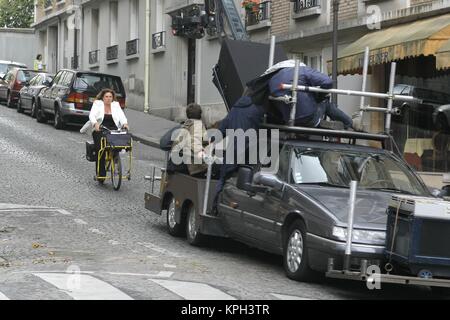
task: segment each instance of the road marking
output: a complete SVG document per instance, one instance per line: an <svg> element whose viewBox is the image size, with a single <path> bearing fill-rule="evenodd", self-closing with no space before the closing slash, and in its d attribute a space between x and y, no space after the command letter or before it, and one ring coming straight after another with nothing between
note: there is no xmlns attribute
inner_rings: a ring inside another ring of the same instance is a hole
<svg viewBox="0 0 450 320"><path fill-rule="evenodd" d="M81 219L74 219L74 222L81 225L87 225L88 223Z"/></svg>
<svg viewBox="0 0 450 320"><path fill-rule="evenodd" d="M164 264L164 267L167 268L176 268L176 265L174 265Z"/></svg>
<svg viewBox="0 0 450 320"><path fill-rule="evenodd" d="M186 300L235 300L237 299L221 291L206 284L190 282L175 281L167 280L150 280L163 287L171 291L180 296Z"/></svg>
<svg viewBox="0 0 450 320"><path fill-rule="evenodd" d="M115 246L120 244L120 242L114 240L110 240L108 241L111 245Z"/></svg>
<svg viewBox="0 0 450 320"><path fill-rule="evenodd" d="M295 296L285 295L272 293L270 294L280 300L315 300L315 299L299 297L297 296Z"/></svg>
<svg viewBox="0 0 450 320"><path fill-rule="evenodd" d="M90 228L89 231L96 234L101 235L105 235L105 233L103 233L103 232L99 230L94 228Z"/></svg>
<svg viewBox="0 0 450 320"><path fill-rule="evenodd" d="M79 274L66 274L44 273L38 273L34 275L53 285L75 299L76 300L133 300L131 297L118 289L107 283L89 275Z"/></svg>
<svg viewBox="0 0 450 320"><path fill-rule="evenodd" d="M60 209L56 211L58 211L58 212L64 215L71 215L71 213L63 209Z"/></svg>
<svg viewBox="0 0 450 320"><path fill-rule="evenodd" d="M174 257L180 258L183 257L181 254L174 252L172 252L164 248L163 248L151 243L142 243L138 242L137 244L145 247L154 251L164 254Z"/></svg>
<svg viewBox="0 0 450 320"><path fill-rule="evenodd" d="M156 274L148 274L132 273L128 273L110 272L106 272L111 275L128 276L149 277L147 278L169 278L175 273L171 272L161 271L163 272L159 272Z"/></svg>
<svg viewBox="0 0 450 320"><path fill-rule="evenodd" d="M0 300L11 300L1 292L0 293Z"/></svg>

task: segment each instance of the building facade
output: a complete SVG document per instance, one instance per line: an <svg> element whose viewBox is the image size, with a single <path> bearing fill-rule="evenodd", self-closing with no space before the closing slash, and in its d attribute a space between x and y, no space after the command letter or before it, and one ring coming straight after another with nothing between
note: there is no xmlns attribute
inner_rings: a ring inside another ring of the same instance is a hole
<svg viewBox="0 0 450 320"><path fill-rule="evenodd" d="M338 61L338 88L360 90L362 81L362 66L364 46L368 46L370 50L370 61L367 90L378 92L387 92L391 62L397 62L396 84L404 84L428 90L450 93L450 65L436 64L436 56L447 54L444 43L450 38L450 1L446 0L340 0L339 4ZM323 72L331 74L333 17L333 0L298 0L291 2L280 0L272 0L272 13L271 32L291 55L299 57L307 64ZM400 151L417 170L433 174L450 170L450 164L448 148L449 137L445 130L436 128L431 125L424 129L411 126L404 130L404 122L393 125L394 137L397 141ZM366 128L372 131L384 131L384 114L372 113L365 116ZM359 110L360 98L340 96L338 100L339 106L349 114ZM386 101L371 99L367 103L373 106L386 106ZM400 137L404 134L399 131L406 131L406 137ZM435 179L432 184L439 185Z"/></svg>

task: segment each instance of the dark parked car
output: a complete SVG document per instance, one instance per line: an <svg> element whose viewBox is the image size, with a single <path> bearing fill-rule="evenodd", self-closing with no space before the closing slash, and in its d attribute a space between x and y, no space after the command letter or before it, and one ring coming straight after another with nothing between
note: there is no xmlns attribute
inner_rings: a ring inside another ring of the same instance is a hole
<svg viewBox="0 0 450 320"><path fill-rule="evenodd" d="M19 99L19 93L23 86L27 84L29 80L35 76L37 72L33 70L13 68L0 81L0 100L6 101L6 105L10 108L14 107L17 103Z"/></svg>
<svg viewBox="0 0 450 320"><path fill-rule="evenodd" d="M158 214L167 209L167 225L170 234L179 236L185 233L190 244L198 244L205 235L229 237L257 248L283 256L285 270L289 278L300 280L310 280L312 270L327 271L328 258L335 258L335 268L342 267L346 241L350 180L359 181L356 197L352 252L353 263L359 264L361 258L382 263L385 246L387 216L386 211L391 195L396 193L431 197L430 192L415 172L402 160L390 151L370 147L317 141L289 140L283 142L279 156L279 167L277 173L264 173L258 165L241 167L237 173L227 181L219 200L218 216L202 214L205 180L178 173L164 173L159 196L145 193L146 208ZM216 180L211 180L210 201L213 196Z"/></svg>
<svg viewBox="0 0 450 320"><path fill-rule="evenodd" d="M30 111L30 113L33 118L36 117L36 104L37 98L42 89L49 85L52 82L54 75L47 73L41 72L33 78L21 89L18 102L17 109L18 112L21 113L25 111Z"/></svg>
<svg viewBox="0 0 450 320"><path fill-rule="evenodd" d="M428 89L419 88L415 86L403 84L397 84L394 89L394 94L413 96L414 97L422 100L422 103L400 102L395 102L393 107L399 107L401 111L401 115L393 118L394 120L405 125L408 124L411 126L426 130L434 131L436 127L443 124L437 122L440 122L442 116L446 117L446 114L438 110L440 106L450 104L450 94L445 93ZM448 119L444 120L448 123Z"/></svg>
<svg viewBox="0 0 450 320"><path fill-rule="evenodd" d="M21 68L26 69L28 68L27 65L19 62L10 61L0 60L0 78L3 78L11 69L16 68Z"/></svg>
<svg viewBox="0 0 450 320"><path fill-rule="evenodd" d="M93 102L100 91L105 88L113 89L116 92L118 101L123 108L125 107L126 95L124 87L121 78L117 76L106 74L87 71L78 71L65 69L59 71L55 76L50 84L40 92L37 101L37 110L36 115L37 121L43 123L53 117L55 129L63 129L66 124L84 124L88 119Z"/></svg>

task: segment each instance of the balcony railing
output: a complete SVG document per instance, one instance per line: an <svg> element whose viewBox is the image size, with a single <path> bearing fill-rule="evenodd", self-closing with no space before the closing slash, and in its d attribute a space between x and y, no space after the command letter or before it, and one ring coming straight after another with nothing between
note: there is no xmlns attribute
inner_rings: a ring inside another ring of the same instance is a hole
<svg viewBox="0 0 450 320"><path fill-rule="evenodd" d="M135 40L128 41L126 44L126 55L128 56L137 54L139 51L138 45L139 41L138 40L140 39L133 39Z"/></svg>
<svg viewBox="0 0 450 320"><path fill-rule="evenodd" d="M99 62L98 56L99 50L93 50L95 51L90 51L89 54L89 64L95 64Z"/></svg>
<svg viewBox="0 0 450 320"><path fill-rule="evenodd" d="M303 11L304 10L320 6L320 0L296 0L294 3L294 11L295 13L299 13Z"/></svg>
<svg viewBox="0 0 450 320"><path fill-rule="evenodd" d="M118 59L118 45L114 45L114 46L107 47L106 57L107 61Z"/></svg>
<svg viewBox="0 0 450 320"><path fill-rule="evenodd" d="M166 32L164 31L156 33L155 32L152 36L152 49L155 50L165 48L166 44Z"/></svg>
<svg viewBox="0 0 450 320"><path fill-rule="evenodd" d="M253 11L246 11L246 16L245 18L247 27L259 24L262 21L266 20L270 20L271 16L271 1L264 1L259 4L259 8L257 10Z"/></svg>

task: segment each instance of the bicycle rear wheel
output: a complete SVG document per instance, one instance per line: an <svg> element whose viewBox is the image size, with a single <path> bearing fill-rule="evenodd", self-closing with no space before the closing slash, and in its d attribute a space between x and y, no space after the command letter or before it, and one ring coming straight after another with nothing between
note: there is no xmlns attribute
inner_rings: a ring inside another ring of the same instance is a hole
<svg viewBox="0 0 450 320"><path fill-rule="evenodd" d="M114 190L118 191L120 189L122 180L122 167L120 155L119 153L114 153L113 158L113 160L111 164L111 178L114 189Z"/></svg>

